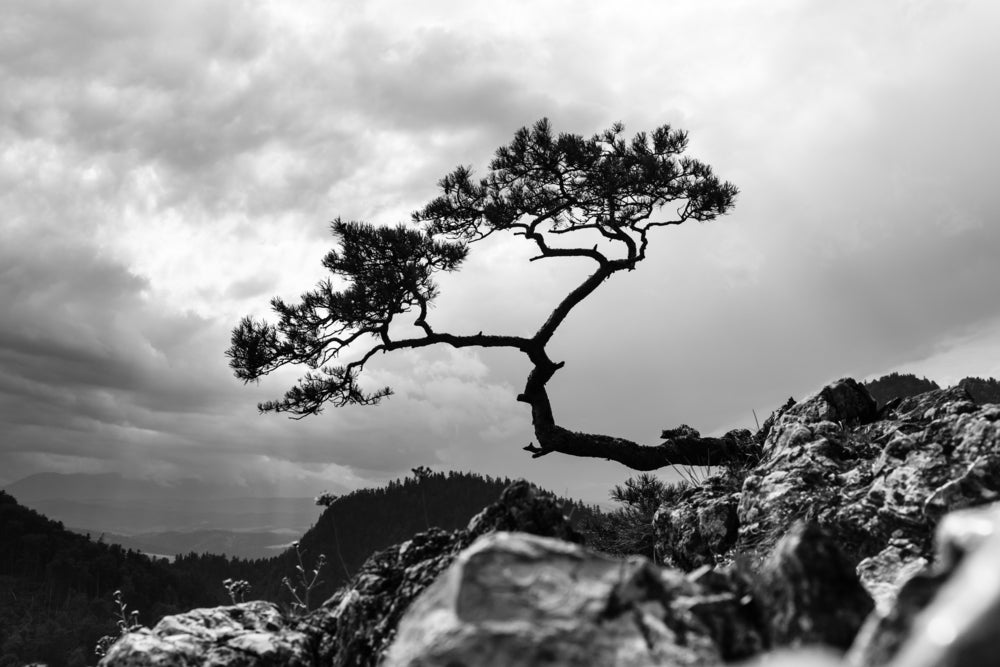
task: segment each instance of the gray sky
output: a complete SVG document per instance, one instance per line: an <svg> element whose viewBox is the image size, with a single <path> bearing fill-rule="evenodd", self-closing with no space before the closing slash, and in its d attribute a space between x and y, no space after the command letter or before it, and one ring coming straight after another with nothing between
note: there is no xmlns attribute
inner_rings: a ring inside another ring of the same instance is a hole
<svg viewBox="0 0 1000 667"><path fill-rule="evenodd" d="M708 434L751 425L790 395L800 398L833 378L909 370L947 384L967 375L1000 376L1000 233L995 158L1000 152L998 3L924 0L810 2L327 2L265 3L195 0L164 3L4 0L0 48L0 485L40 471L112 471L161 479L196 477L298 495L381 482L421 465L524 477L594 501L630 474L619 464L553 455L534 461L520 448L532 440L528 408L514 400L529 367L515 355L439 349L384 358L369 367L372 385L392 384L398 394L377 407L336 410L300 422L255 412L259 400L279 397L297 375L293 370L246 388L231 376L224 355L231 329L243 314L265 315L271 295L294 299L324 276L319 260L332 243L327 223L336 216L395 224L436 194L436 181L459 163L482 168L516 129L547 115L556 130L590 134L621 120L629 133L668 123L691 131L691 152L742 189L734 212L715 222L659 230L639 270L610 280L571 316L552 343L553 357L568 362L550 385L558 420L565 426L656 443L661 429L685 422ZM497 238L476 246L461 272L445 277L432 321L438 330L529 334L590 266L528 263L523 240Z"/></svg>

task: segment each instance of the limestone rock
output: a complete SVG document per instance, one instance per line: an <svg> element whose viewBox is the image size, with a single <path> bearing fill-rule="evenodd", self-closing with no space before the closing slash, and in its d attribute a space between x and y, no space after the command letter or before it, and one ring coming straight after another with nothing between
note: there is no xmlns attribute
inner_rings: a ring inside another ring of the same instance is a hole
<svg viewBox="0 0 1000 667"><path fill-rule="evenodd" d="M887 612L873 614L860 634L849 655L850 664L857 667L889 665L896 667L944 667L950 665L969 667L985 667L997 664L997 653L1000 648L997 631L1000 626L1000 577L996 576L1000 559L1000 503L988 507L961 510L948 515L937 530L938 555L933 568L920 572L904 584L892 606Z"/></svg>
<svg viewBox="0 0 1000 667"><path fill-rule="evenodd" d="M854 667L873 667L886 665L898 651L908 637L917 616L933 599L943 583L943 577L934 575L926 571L921 571L903 583L893 597L887 610L878 609L870 615L859 632L847 656L847 662Z"/></svg>
<svg viewBox="0 0 1000 667"><path fill-rule="evenodd" d="M906 582L925 570L929 564L928 558L914 551L912 545L904 541L898 544L891 544L877 554L861 561L856 568L861 582L874 600L878 612L885 614L892 608L900 591Z"/></svg>
<svg viewBox="0 0 1000 667"><path fill-rule="evenodd" d="M197 609L178 615L165 617L151 629L143 629L128 634L113 645L100 663L100 667L186 667L206 665L224 665L228 667L304 667L311 664L305 658L308 641L305 635L292 629L289 621L274 604L256 601L224 607Z"/></svg>
<svg viewBox="0 0 1000 667"><path fill-rule="evenodd" d="M385 665L476 665L481 667L516 665L716 665L723 660L707 628L691 610L699 588L677 573L662 573L642 557L621 561L561 541L515 533L495 533L482 538L465 551L445 574L415 602L400 624L399 634L387 657Z"/></svg>
<svg viewBox="0 0 1000 667"><path fill-rule="evenodd" d="M934 526L947 511L990 502L1000 494L1000 406L977 406L961 388L934 391L902 401L891 414L871 423L870 397L857 383L841 381L788 410L774 424L764 444L764 461L747 476L741 489L737 515L739 529L736 551L767 555L783 532L797 519L811 519L838 536L844 553L855 562L874 556L894 542L905 547L907 559L929 556Z"/></svg>
<svg viewBox="0 0 1000 667"><path fill-rule="evenodd" d="M654 516L653 522L657 537L657 554L664 563L686 570L691 570L701 566L727 563L730 550L734 547L738 536L737 508L740 494L723 480L712 477L700 485L683 490L674 502L661 506Z"/></svg>
<svg viewBox="0 0 1000 667"><path fill-rule="evenodd" d="M713 477L661 508L656 515L657 550L667 561L687 570L705 563L727 563L739 554L757 574L764 574L789 527L804 519L835 539L849 569L855 565L859 580L879 607L865 625L868 664L884 664L903 644L914 621L948 577L946 568L928 569L935 560L933 533L946 514L968 507L982 506L1000 497L1000 405L978 405L962 387L933 391L896 401L876 413L865 389L852 380L843 380L796 404L788 405L767 421L758 436L763 450L762 462L748 470L741 484ZM773 643L802 642L809 633L807 628L783 628L781 605L770 599ZM728 523L704 521L735 502L735 540ZM711 544L705 537L705 525L726 525L725 537ZM864 599L852 585L851 597L863 607ZM776 583L787 580L788 572L773 578ZM843 648L846 634L832 642ZM801 585L789 594L802 595Z"/></svg>

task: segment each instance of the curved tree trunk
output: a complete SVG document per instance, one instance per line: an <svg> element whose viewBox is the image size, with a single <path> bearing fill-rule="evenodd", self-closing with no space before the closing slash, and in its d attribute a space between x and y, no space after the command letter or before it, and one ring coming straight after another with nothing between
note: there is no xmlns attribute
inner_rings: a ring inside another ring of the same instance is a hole
<svg viewBox="0 0 1000 667"><path fill-rule="evenodd" d="M627 439L604 435L571 431L555 424L547 425L535 424L535 432L539 445L530 444L523 448L535 458L554 452L576 456L602 458L618 462L634 470L649 471L672 465L712 466L744 461L754 456L757 448L747 432L731 432L720 438L702 436L692 429L685 436L666 439L660 445L641 445Z"/></svg>
<svg viewBox="0 0 1000 667"><path fill-rule="evenodd" d="M703 437L693 428L686 426L663 431L664 441L658 445L641 445L630 440L606 435L575 432L556 424L545 385L563 364L551 362L542 350L534 350L529 355L536 365L529 375L524 392L516 398L532 407L532 421L538 445L530 444L523 448L536 458L555 452L573 456L601 458L618 462L635 470L648 471L672 465L710 466L743 461L755 456L759 447L753 440L748 431L731 431L721 438Z"/></svg>

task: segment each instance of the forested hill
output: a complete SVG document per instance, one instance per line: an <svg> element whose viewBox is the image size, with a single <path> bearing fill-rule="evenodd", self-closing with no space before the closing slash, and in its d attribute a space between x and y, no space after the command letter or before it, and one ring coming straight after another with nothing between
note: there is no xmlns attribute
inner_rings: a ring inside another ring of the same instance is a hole
<svg viewBox="0 0 1000 667"><path fill-rule="evenodd" d="M876 379L865 383L865 387L876 401L880 407L894 398L906 398L940 388L937 383L926 378L919 378L912 374L902 374L894 372ZM993 378L966 377L957 384L963 387L977 404L994 403L1000 403L1000 381Z"/></svg>
<svg viewBox="0 0 1000 667"><path fill-rule="evenodd" d="M359 490L333 499L313 527L299 540L307 570L311 568L317 555L323 553L327 560L322 578L325 582L313 595L314 599L326 599L357 570L372 553L402 542L430 527L452 530L465 527L471 518L486 506L496 501L512 480L459 472L433 473L427 471L421 475L393 481L384 487ZM298 558L292 549L264 562L268 566L255 574L256 581L251 581L255 597L289 602L290 596L283 588L281 579L294 573ZM566 513L578 518L593 514L596 510L563 498Z"/></svg>
<svg viewBox="0 0 1000 667"><path fill-rule="evenodd" d="M94 646L98 638L113 631L115 608L111 598L115 590L122 590L132 607L141 610L140 622L148 623L164 615L215 602L197 586L178 577L166 561L155 561L137 552L112 544L105 544L65 530L63 525L18 504L12 496L0 490L0 661L0 667L20 666L30 661L45 662L51 667L95 664Z"/></svg>
<svg viewBox="0 0 1000 667"><path fill-rule="evenodd" d="M912 374L902 374L894 372L863 384L880 407L896 397L904 398L940 388L937 383L926 378L919 378Z"/></svg>
<svg viewBox="0 0 1000 667"><path fill-rule="evenodd" d="M978 404L991 403L1000 404L1000 381L994 378L968 377L959 382L959 386L962 386Z"/></svg>
<svg viewBox="0 0 1000 667"><path fill-rule="evenodd" d="M247 580L251 587L246 599L265 599L289 606L292 600L281 579L296 575L297 556L293 549L270 559L250 560L191 553L169 562L65 530L63 525L21 505L5 491L0 493L0 667L20 666L30 661L43 661L51 667L95 664L93 649L98 637L115 632L114 591L121 589L130 609L138 609L140 622L149 627L165 615L230 602L222 583L226 578ZM311 569L317 555L324 552L328 560L320 578L325 582L313 591L312 601L325 600L346 578L346 572L353 574L372 553L405 540L432 525L448 530L464 526L483 508L496 500L511 481L468 473L432 473L423 469L417 476L391 482L386 487L356 491L328 501L328 508L317 507L318 522L299 540L307 569ZM566 512L581 517L591 515L594 510L567 502Z"/></svg>

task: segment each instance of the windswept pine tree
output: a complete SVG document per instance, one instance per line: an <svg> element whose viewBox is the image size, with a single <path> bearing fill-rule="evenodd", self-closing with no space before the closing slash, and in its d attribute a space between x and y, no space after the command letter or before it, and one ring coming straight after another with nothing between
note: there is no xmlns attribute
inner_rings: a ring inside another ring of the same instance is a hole
<svg viewBox="0 0 1000 667"><path fill-rule="evenodd" d="M658 231L690 221L710 222L732 210L739 190L716 176L710 166L688 155L688 133L666 125L626 138L621 123L589 138L574 134L554 134L547 119L519 130L511 143L498 149L486 175L476 180L470 168L459 166L439 182L441 194L412 215L412 223L386 227L337 219L331 228L339 243L322 262L331 275L296 303L271 300L277 323L244 318L233 332L228 355L237 378L250 383L286 365L302 365L311 369L280 399L259 404L261 412L283 412L298 417L317 414L324 406L373 405L392 394L391 387L365 387L360 380L369 360L384 353L443 344L457 348L504 348L527 357L532 366L518 399L529 407L537 443L523 448L536 458L554 453L610 459L639 470L652 470L673 464L714 465L745 457L745 441L737 437L703 438L692 429L665 431L664 442L647 446L619 437L574 431L558 423L547 390L548 383L566 363L549 357L548 344L573 310L613 275L637 269ZM592 269L555 307L533 335L444 332L433 325L429 308L438 295L435 273L458 271L473 245L498 233L523 238L537 253L531 261L585 260Z"/></svg>

